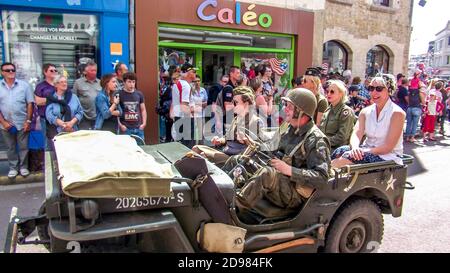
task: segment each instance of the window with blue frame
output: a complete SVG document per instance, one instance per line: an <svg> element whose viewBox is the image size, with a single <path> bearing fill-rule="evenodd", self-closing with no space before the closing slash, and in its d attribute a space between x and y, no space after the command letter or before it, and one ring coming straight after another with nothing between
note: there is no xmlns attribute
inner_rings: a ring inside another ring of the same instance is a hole
<svg viewBox="0 0 450 273"><path fill-rule="evenodd" d="M3 11L2 14L3 47L4 61L13 62L17 67L17 77L26 80L34 87L42 78L42 66L46 63L53 63L58 69L60 73L68 76L70 86L72 86L74 81L81 76L81 72L84 64L91 60L98 62L97 52L99 40L99 25L97 16L93 15L51 13L37 12L9 11Z"/></svg>

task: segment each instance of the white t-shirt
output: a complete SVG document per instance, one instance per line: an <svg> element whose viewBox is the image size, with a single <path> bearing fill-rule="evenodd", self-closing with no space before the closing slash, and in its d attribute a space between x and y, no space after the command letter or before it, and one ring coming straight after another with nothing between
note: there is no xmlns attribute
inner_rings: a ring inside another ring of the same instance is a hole
<svg viewBox="0 0 450 273"><path fill-rule="evenodd" d="M177 84L173 84L172 89L172 98L173 112L175 117L182 117L182 113L180 105L180 92L178 88ZM181 82L182 90L181 101L187 103L191 102L190 101L190 95L191 87L189 83L187 81L183 80L179 80L180 84Z"/></svg>

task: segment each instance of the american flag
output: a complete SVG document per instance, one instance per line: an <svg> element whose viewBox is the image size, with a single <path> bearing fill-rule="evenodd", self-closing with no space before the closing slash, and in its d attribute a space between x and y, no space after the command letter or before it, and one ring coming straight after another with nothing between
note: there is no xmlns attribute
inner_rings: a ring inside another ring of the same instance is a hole
<svg viewBox="0 0 450 273"><path fill-rule="evenodd" d="M325 62L326 63L324 63L320 66L324 69L323 73L325 74L328 74L329 64Z"/></svg>
<svg viewBox="0 0 450 273"><path fill-rule="evenodd" d="M281 76L284 75L288 67L288 65L286 62L279 60L275 58L271 58L270 60L269 58L269 63L272 69L276 74Z"/></svg>

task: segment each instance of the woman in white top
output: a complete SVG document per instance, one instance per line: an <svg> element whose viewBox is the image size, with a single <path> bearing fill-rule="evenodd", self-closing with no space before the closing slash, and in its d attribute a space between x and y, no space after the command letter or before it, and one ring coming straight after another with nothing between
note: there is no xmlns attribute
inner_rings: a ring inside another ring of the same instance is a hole
<svg viewBox="0 0 450 273"><path fill-rule="evenodd" d="M406 114L401 108L391 101L389 94L389 90L395 90L395 84L380 77L374 77L371 82L368 89L374 104L362 110L357 123L354 128L350 141L350 146L344 146L337 149L334 153L335 158L332 162L332 166L338 168L348 165L370 163L382 161L392 160L401 165L403 160L400 158L403 154L403 127L405 120ZM360 145L364 136L366 136L366 140Z"/></svg>
<svg viewBox="0 0 450 273"><path fill-rule="evenodd" d="M200 86L201 82L200 76L196 75L196 79L193 81L193 85L191 90L190 99L190 103L189 103L191 111L191 139L195 140L196 144L202 143L203 137L204 110L207 105L208 96L206 90Z"/></svg>

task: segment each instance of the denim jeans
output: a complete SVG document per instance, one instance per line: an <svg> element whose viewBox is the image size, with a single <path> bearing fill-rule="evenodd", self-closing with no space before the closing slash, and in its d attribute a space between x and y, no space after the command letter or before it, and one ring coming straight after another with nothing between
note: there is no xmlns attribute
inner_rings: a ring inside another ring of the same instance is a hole
<svg viewBox="0 0 450 273"><path fill-rule="evenodd" d="M144 136L144 131L137 128L133 129L129 129L127 128L126 132L123 134L130 135L136 135L143 139L145 139Z"/></svg>
<svg viewBox="0 0 450 273"><path fill-rule="evenodd" d="M411 137L415 136L417 129L419 120L421 116L422 112L421 108L415 107L409 107L407 110L407 117L406 115L407 123L405 136L407 137Z"/></svg>
<svg viewBox="0 0 450 273"><path fill-rule="evenodd" d="M3 129L0 129L2 136L7 147L7 156L10 170L18 170L24 168L28 169L28 154L29 152L28 147L29 131L25 133L23 129L19 131L15 134L13 134Z"/></svg>

